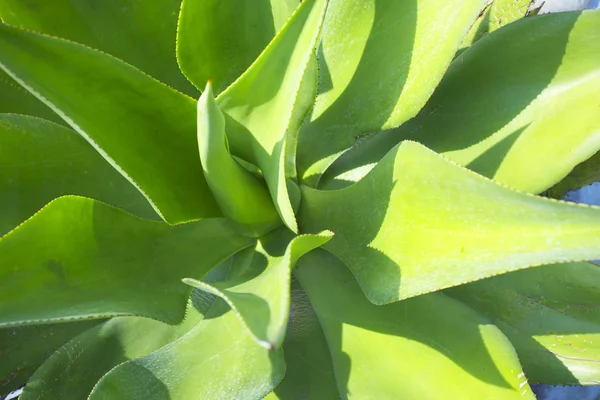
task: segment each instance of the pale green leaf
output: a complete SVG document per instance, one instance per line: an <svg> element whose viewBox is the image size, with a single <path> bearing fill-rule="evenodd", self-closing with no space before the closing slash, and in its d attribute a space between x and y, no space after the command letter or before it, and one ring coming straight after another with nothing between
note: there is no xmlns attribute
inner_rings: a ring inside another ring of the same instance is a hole
<svg viewBox="0 0 600 400"><path fill-rule="evenodd" d="M407 141L397 146L364 178L355 184L341 190L324 191L303 187L303 199L299 219L303 231L312 233L328 228L337 235L324 246L348 265L369 299L376 304L383 304L527 267L549 263L600 258L600 209L547 199L511 190L448 161L437 154L414 142Z"/></svg>
<svg viewBox="0 0 600 400"><path fill-rule="evenodd" d="M186 318L181 325L171 326L155 320L139 317L116 317L105 323L89 330L74 338L59 349L41 365L26 385L20 400L79 400L87 398L94 386L102 376L121 363L144 356L172 342L185 334L197 325L213 303L207 296L195 291L187 307Z"/></svg>
<svg viewBox="0 0 600 400"><path fill-rule="evenodd" d="M242 74L254 61L288 19L300 2L299 0L230 0L226 1L216 0L183 0L179 20L177 34L177 59L182 71L197 88L202 89L206 86L207 81L211 80L217 93L224 89Z"/></svg>
<svg viewBox="0 0 600 400"><path fill-rule="evenodd" d="M0 325L34 324L56 321L126 315L146 316L169 323L177 323L182 320L187 299L191 290L179 280L185 277L200 278L228 257L251 244L251 240L235 233L224 219L209 219L172 227L163 222L144 220L102 203L79 197L62 197L50 203L29 220L0 239Z"/></svg>
<svg viewBox="0 0 600 400"><path fill-rule="evenodd" d="M297 232L297 225L294 214L294 208L290 200L285 173L286 165L286 138L290 124L300 112L296 106L305 71L311 71L309 64L313 55L327 3L327 0L305 0L297 9L291 18L261 55L243 75L218 97L217 102L227 117L226 131L233 154L260 167L276 207L284 223L293 231Z"/></svg>
<svg viewBox="0 0 600 400"><path fill-rule="evenodd" d="M370 131L395 127L417 114L429 97L449 65L462 39L481 7L482 0L454 0L441 2L437 0L401 1L377 0L331 0L326 15L319 51L319 83L318 94L310 122L303 127L298 148L298 164L302 180L315 184L321 174L340 153L351 147L356 136Z"/></svg>
<svg viewBox="0 0 600 400"><path fill-rule="evenodd" d="M554 384L600 384L600 267L590 263L569 263L539 267L507 274L450 289L445 292L462 301L490 318L508 337L516 349L530 382Z"/></svg>
<svg viewBox="0 0 600 400"><path fill-rule="evenodd" d="M290 286L291 272L298 259L308 252L322 245L331 239L332 233L326 231L316 235L302 235L294 237L287 245L281 242L280 238L287 236L280 230L274 232L259 242L257 250L263 257L255 256L256 263L264 265L251 265L251 270L263 270L258 274L248 279L246 274L224 282L207 283L193 279L183 279L187 284L223 298L238 316L253 338L262 346L268 349L280 347L285 335L290 313ZM285 248L285 253L281 255L281 248Z"/></svg>
<svg viewBox="0 0 600 400"><path fill-rule="evenodd" d="M533 193L539 193L555 184L568 174L573 167L595 154L600 147L600 114L597 101L600 83L600 10L577 13L558 13L522 19L488 35L459 56L453 63L431 99L418 116L397 129L376 134L329 171L329 178L373 164L398 142L407 139L415 140L458 163L484 175L518 189Z"/></svg>
<svg viewBox="0 0 600 400"><path fill-rule="evenodd" d="M161 81L177 89L196 96L197 92L179 70L175 55L175 46L177 19L181 0L103 0L99 2L95 0L0 0L0 18L6 23L74 41L108 53L140 69Z"/></svg>
<svg viewBox="0 0 600 400"><path fill-rule="evenodd" d="M234 312L227 310L228 305L219 299L200 323L178 340L144 357L124 363L112 370L100 380L90 395L89 400L180 400L199 399L260 400L272 390L282 378L285 371L285 366L281 350L270 351L261 347L249 336Z"/></svg>
<svg viewBox="0 0 600 400"><path fill-rule="evenodd" d="M0 328L0 397L24 386L28 379L41 364L58 348L80 333L97 325L101 320L86 321L6 328Z"/></svg>
<svg viewBox="0 0 600 400"><path fill-rule="evenodd" d="M0 235L4 234L27 219L51 200L64 195L78 195L93 198L123 209L143 217L154 219L158 217L148 202L137 189L123 177L91 146L74 131L54 123L33 117L0 113Z"/></svg>
<svg viewBox="0 0 600 400"><path fill-rule="evenodd" d="M340 398L363 400L396 399L437 400L441 398L475 400L534 399L513 348L504 335L486 319L461 303L444 295L435 293L384 306L375 306L365 298L351 273L341 262L325 252L317 250L301 259L295 273L310 299L324 332L333 363Z"/></svg>
<svg viewBox="0 0 600 400"><path fill-rule="evenodd" d="M600 181L600 151L587 160L578 165L564 178L554 186L547 190L545 194L551 197L559 199L564 197L569 191L575 190L585 186L593 184Z"/></svg>
<svg viewBox="0 0 600 400"><path fill-rule="evenodd" d="M132 67L112 57L77 44L0 24L0 67L61 116L147 197L164 219L170 223L179 223L206 217L219 216L220 212L204 179L196 145L196 101L156 81Z"/></svg>

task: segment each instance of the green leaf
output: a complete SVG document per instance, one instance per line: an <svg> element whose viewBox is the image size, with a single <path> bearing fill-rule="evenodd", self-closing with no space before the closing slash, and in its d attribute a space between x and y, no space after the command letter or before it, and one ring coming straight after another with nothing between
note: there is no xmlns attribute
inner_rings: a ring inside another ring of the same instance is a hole
<svg viewBox="0 0 600 400"><path fill-rule="evenodd" d="M0 67L60 115L148 198L159 213L169 223L180 223L201 218L219 216L219 211L204 179L196 148L195 100L173 90L126 64L107 55L67 41L24 31L0 24Z"/></svg>
<svg viewBox="0 0 600 400"><path fill-rule="evenodd" d="M183 0L179 20L177 36L177 57L181 70L200 90L206 86L207 81L211 80L217 93L227 87L251 65L287 20L299 3L299 0L229 0L225 2L218 0Z"/></svg>
<svg viewBox="0 0 600 400"><path fill-rule="evenodd" d="M101 320L84 321L10 328L0 328L0 397L22 387L38 367L58 348L80 333L98 324Z"/></svg>
<svg viewBox="0 0 600 400"><path fill-rule="evenodd" d="M590 263L568 263L534 268L484 280L450 289L446 293L468 304L491 319L507 336L515 347L530 382L554 384L598 384L600 380L600 312L598 306L600 302L600 267Z"/></svg>
<svg viewBox="0 0 600 400"><path fill-rule="evenodd" d="M600 151L587 160L578 165L562 180L548 190L545 194L551 197L559 199L565 196L570 191L578 189L584 186L592 184L600 181Z"/></svg>
<svg viewBox="0 0 600 400"><path fill-rule="evenodd" d="M161 222L139 219L120 210L90 199L74 197L62 197L50 203L29 220L0 239L1 266L0 271L0 326L126 315L146 316L169 323L179 323L182 319L190 289L179 280L187 276L200 279L210 270L234 253L251 244L251 240L235 233L224 219L209 219L173 227Z"/></svg>
<svg viewBox="0 0 600 400"><path fill-rule="evenodd" d="M298 164L302 180L314 185L322 173L340 153L351 147L356 136L370 131L395 127L414 116L424 105L449 65L464 35L480 9L483 0L455 0L442 2L430 0L395 1L381 0L331 0L323 28L323 35L318 54L319 62L319 86L317 100L309 123L303 127L298 148Z"/></svg>
<svg viewBox="0 0 600 400"><path fill-rule="evenodd" d="M76 337L56 351L35 373L27 384L20 398L22 400L52 400L56 399L71 400L86 399L99 379L119 364L144 356L178 339L196 326L211 306L213 301L201 293L194 292L187 308L186 318L181 325L171 326L158 321L139 317L116 317L105 323L89 330Z"/></svg>
<svg viewBox="0 0 600 400"><path fill-rule="evenodd" d="M600 86L600 10L577 13L558 13L519 20L487 36L464 52L455 60L427 105L417 117L397 129L374 135L373 139L348 154L349 158L330 173L330 177L340 176L344 173L375 162L397 143L406 139L415 140L458 163L484 175L518 189L533 193L540 193L565 177L573 167L596 153L600 147L600 114L598 110L597 96Z"/></svg>
<svg viewBox="0 0 600 400"><path fill-rule="evenodd" d="M36 116L55 122L64 124L64 122L60 117L44 104L33 96L29 92L16 82L2 70L0 68L0 93L3 93L0 97L0 113L11 113Z"/></svg>
<svg viewBox="0 0 600 400"><path fill-rule="evenodd" d="M163 400L167 398L173 400L205 399L258 400L266 396L282 378L285 371L285 366L281 350L269 351L257 345L247 333L234 312L228 310L227 304L219 299L200 323L180 339L142 358L124 363L112 370L100 380L90 395L89 400Z"/></svg>
<svg viewBox="0 0 600 400"><path fill-rule="evenodd" d="M262 346L268 349L280 347L284 339L289 318L290 308L290 286L291 272L297 260L305 254L329 241L332 236L331 232L326 231L316 235L301 235L292 239L287 246L283 255L278 254L269 247L282 248L281 238L286 236L280 230L275 232L259 242L257 250L263 257L255 257L260 265L251 265L250 280L247 273L233 279L210 284L190 278L182 280L187 284L220 297L226 301L256 341ZM257 276L252 270L262 270Z"/></svg>
<svg viewBox="0 0 600 400"><path fill-rule="evenodd" d="M290 200L285 173L286 169L286 138L291 122L296 121L297 114L302 114L296 106L306 70L311 71L310 62L313 56L327 2L326 0L305 0L261 55L243 75L226 90L220 94L217 100L221 109L226 115L226 131L232 154L252 163L260 168L266 181L277 210L285 224L293 231L297 233L297 225L294 214L294 208ZM300 104L304 104L301 98Z"/></svg>
<svg viewBox="0 0 600 400"><path fill-rule="evenodd" d="M272 201L267 187L264 180L249 171L237 162L229 153L225 131L225 120L214 98L210 80L198 103L198 142L202 166L206 180L223 214L238 225L239 231L254 237L259 237L281 225L281 221Z"/></svg>
<svg viewBox="0 0 600 400"><path fill-rule="evenodd" d="M50 2L45 0L0 0L0 18L6 23L75 41L110 54L140 69L161 81L180 90L196 96L197 92L179 70L175 55L175 46L177 19L181 0L146 0L142 2L135 0L104 0L100 3L95 0L54 0Z"/></svg>
<svg viewBox="0 0 600 400"><path fill-rule="evenodd" d="M324 191L303 187L303 199L299 219L304 232L315 232L325 229L335 232L336 236L324 246L348 265L369 299L376 304L383 304L527 267L550 263L600 258L600 208L572 204L521 193L508 189L452 163L415 142L404 142L392 150L365 178L350 187L334 191Z"/></svg>
<svg viewBox="0 0 600 400"><path fill-rule="evenodd" d="M441 398L458 399L534 399L511 344L501 332L487 320L459 302L438 293L427 295L385 306L375 306L365 298L350 271L336 258L318 249L301 259L295 273L310 299L324 332L332 359L340 397L346 399L403 399L436 400Z"/></svg>
<svg viewBox="0 0 600 400"><path fill-rule="evenodd" d="M64 195L78 195L92 198L105 202L146 218L157 219L158 217L148 202L141 193L104 160L100 154L74 131L54 123L33 117L0 113L0 193L0 235L4 234L27 219L51 200Z"/></svg>

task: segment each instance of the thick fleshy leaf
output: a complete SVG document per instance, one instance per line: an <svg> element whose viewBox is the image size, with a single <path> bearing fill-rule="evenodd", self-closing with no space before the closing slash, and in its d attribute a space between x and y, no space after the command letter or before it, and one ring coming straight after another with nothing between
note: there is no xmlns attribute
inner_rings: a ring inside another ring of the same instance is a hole
<svg viewBox="0 0 600 400"><path fill-rule="evenodd" d="M220 214L203 176L196 145L196 113L194 100L162 84L121 61L107 55L67 41L25 31L0 24L0 67L59 114L147 197L164 219L170 223L179 223Z"/></svg>
<svg viewBox="0 0 600 400"><path fill-rule="evenodd" d="M441 398L458 399L534 399L511 344L501 332L485 318L453 299L438 293L426 295L385 306L375 306L365 298L350 271L337 258L318 250L310 253L300 260L295 273L310 299L324 332L333 362L338 389L343 399L401 399L436 400Z"/></svg>
<svg viewBox="0 0 600 400"><path fill-rule="evenodd" d="M290 319L286 336L283 346L286 365L286 373L284 378L274 391L267 396L264 400L283 400L298 399L325 400L338 399L339 395L335 380L332 361L324 334L314 311L306 294L296 279L292 279Z"/></svg>
<svg viewBox="0 0 600 400"><path fill-rule="evenodd" d="M187 333L199 323L214 301L200 291L194 291L188 306L185 320L181 325L171 326L155 320L139 317L116 317L105 323L79 335L56 351L35 373L28 382L20 398L22 400L77 400L86 399L100 378L121 363L144 356L172 342Z"/></svg>
<svg viewBox="0 0 600 400"><path fill-rule="evenodd" d="M547 196L559 199L564 197L568 192L600 181L600 151L587 160L577 166L563 179L545 192Z"/></svg>
<svg viewBox="0 0 600 400"><path fill-rule="evenodd" d="M322 40L319 49L319 90L310 121L303 128L299 139L298 162L301 178L313 184L340 153L351 147L356 136L370 131L395 127L417 114L429 97L449 65L464 35L480 10L482 0L454 0L441 2L433 0L390 1L386 0L331 0L324 23Z"/></svg>
<svg viewBox="0 0 600 400"><path fill-rule="evenodd" d="M99 153L74 131L54 123L33 117L9 114L0 114L0 235L4 234L27 219L53 199L65 195L78 195L93 198L121 208L140 216L153 219L159 218L148 202L138 190L112 167Z"/></svg>
<svg viewBox="0 0 600 400"><path fill-rule="evenodd" d="M161 81L180 90L196 96L197 92L181 73L176 62L175 49L177 19L181 0L146 0L142 2L135 0L104 0L100 3L95 0L36 0L0 0L0 19L6 23L74 41L108 53L140 69Z"/></svg>
<svg viewBox="0 0 600 400"><path fill-rule="evenodd" d="M173 227L161 222L140 219L103 203L84 198L62 197L50 203L29 220L0 239L0 325L34 324L57 321L125 315L145 316L171 323L179 323L183 318L186 302L191 290L179 280L190 276L200 279L219 263L241 249L250 245L251 240L235 233L224 219L209 219Z"/></svg>
<svg viewBox="0 0 600 400"><path fill-rule="evenodd" d="M577 13L560 13L522 19L488 35L459 56L453 63L431 99L419 115L399 128L375 135L353 151L348 152L348 158L331 169L330 177L340 176L344 172L374 163L396 144L405 139L415 140L462 165L515 188L533 193L540 193L565 177L574 166L596 153L600 147L600 116L597 99L600 83L600 10Z"/></svg>
<svg viewBox="0 0 600 400"><path fill-rule="evenodd" d="M298 259L308 252L324 244L331 239L332 233L326 231L316 235L301 235L294 238L285 246L286 241L281 241L286 235L280 231L276 231L261 241L256 249L262 256L256 256L249 270L245 273L232 279L221 282L207 283L193 279L183 279L187 284L223 298L238 316L253 338L262 346L268 349L280 347L285 335L290 313L290 286L291 272ZM281 255L281 248L285 248L285 254ZM258 275L253 271L262 270Z"/></svg>
<svg viewBox="0 0 600 400"><path fill-rule="evenodd" d="M88 400L165 400L213 399L244 400L260 400L272 390L282 378L285 371L285 366L281 350L270 351L257 345L247 333L234 312L228 310L227 304L219 299L203 320L184 336L159 350L139 359L127 362L113 369L99 381Z"/></svg>
<svg viewBox="0 0 600 400"><path fill-rule="evenodd" d="M69 323L64 323L8 328L0 328L0 397L23 386L38 367L58 348L80 333L97 325L101 320L81 321Z"/></svg>
<svg viewBox="0 0 600 400"><path fill-rule="evenodd" d="M27 115L36 116L59 123L65 124L61 118L43 103L32 95L24 88L15 81L2 70L0 69L0 99L0 113L13 113Z"/></svg>
<svg viewBox="0 0 600 400"><path fill-rule="evenodd" d="M376 304L383 304L527 267L549 263L600 258L600 209L547 199L513 191L450 162L419 144L407 141L397 146L361 181L342 190L324 191L303 187L303 198L299 219L304 232L317 232L327 228L337 235L324 246L348 265L369 299Z"/></svg>
<svg viewBox="0 0 600 400"><path fill-rule="evenodd" d="M220 92L235 80L251 65L287 20L299 3L299 0L229 0L225 2L218 0L183 0L179 20L177 36L177 58L182 71L197 88L202 89L206 86L207 81L212 80L215 91Z"/></svg>
<svg viewBox="0 0 600 400"><path fill-rule="evenodd" d="M252 163L260 168L267 184L276 207L283 221L292 231L297 232L297 225L294 214L294 206L291 202L287 186L295 184L286 180L286 139L291 122L296 121L296 116L301 113L295 105L305 103L297 100L306 71L312 71L310 64L327 4L327 0L305 0L297 9L291 18L252 66L233 84L216 99L227 118L226 130L232 154Z"/></svg>
<svg viewBox="0 0 600 400"><path fill-rule="evenodd" d="M446 290L448 294L460 300L489 317L509 338L517 350L528 378L531 382L557 384L600 384L600 313L598 307L600 300L600 267L590 263L570 263L539 267L507 274Z"/></svg>

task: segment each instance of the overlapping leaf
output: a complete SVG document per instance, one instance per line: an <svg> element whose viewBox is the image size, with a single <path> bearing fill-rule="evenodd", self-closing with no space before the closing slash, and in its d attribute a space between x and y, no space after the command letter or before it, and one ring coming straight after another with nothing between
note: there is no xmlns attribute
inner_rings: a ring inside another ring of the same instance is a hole
<svg viewBox="0 0 600 400"><path fill-rule="evenodd" d="M250 337L233 311L228 310L228 304L219 299L201 322L181 338L146 356L120 365L112 370L100 380L90 395L89 400L163 400L167 398L174 400L203 399L260 400L270 392L282 378L285 371L285 366L281 350L270 351L260 346Z"/></svg>
<svg viewBox="0 0 600 400"><path fill-rule="evenodd" d="M0 325L33 324L53 321L126 315L140 315L154 318L169 323L177 323L182 320L187 299L191 290L179 280L185 277L200 278L222 261L241 249L250 245L251 240L235 233L224 219L209 219L173 227L164 223L140 219L115 208L89 199L76 197L63 197L52 202L26 222L0 239Z"/></svg>
<svg viewBox="0 0 600 400"><path fill-rule="evenodd" d="M568 175L555 185L546 191L546 195L558 199L562 198L570 191L578 189L587 185L590 185L600 181L600 151L587 160L576 166Z"/></svg>
<svg viewBox="0 0 600 400"><path fill-rule="evenodd" d="M228 303L257 342L266 348L272 349L280 346L284 338L289 319L290 305L290 287L291 271L298 259L306 253L326 243L332 236L331 232L323 232L317 235L301 235L294 238L285 246L287 235L279 229L259 242L258 252L248 270L236 276L232 279L221 282L207 283L193 279L185 279L184 282L192 286L221 297ZM281 249L285 247L285 252L281 255Z"/></svg>
<svg viewBox="0 0 600 400"><path fill-rule="evenodd" d="M597 94L600 86L600 10L578 13L559 13L523 19L490 34L463 53L455 60L427 105L418 116L397 129L380 133L365 141L329 172L329 178L337 177L354 180L371 167L397 143L406 139L415 140L462 165L515 188L538 194L564 178L574 166L596 153L600 147L600 114L598 110Z"/></svg>
<svg viewBox="0 0 600 400"><path fill-rule="evenodd" d="M298 164L302 180L314 184L339 153L350 147L356 136L370 131L395 127L417 114L435 88L453 57L466 31L475 18L482 4L481 0L456 1L411 0L405 1L371 0L330 0L318 54L319 62L319 86L317 100L309 123L303 127L298 148Z"/></svg>
<svg viewBox="0 0 600 400"><path fill-rule="evenodd" d="M528 378L532 382L555 384L598 384L600 380L600 314L598 307L600 300L600 266L588 263L567 263L540 267L483 280L447 290L448 294L463 301L490 318L507 336L516 348Z"/></svg>
<svg viewBox="0 0 600 400"><path fill-rule="evenodd" d="M324 191L303 187L303 200L299 219L304 231L314 232L327 228L337 234L325 247L344 261L353 272L368 298L376 304L382 304L534 265L600 258L600 209L555 201L510 190L450 162L415 142L404 142L393 149L364 179L342 190Z"/></svg>
<svg viewBox="0 0 600 400"><path fill-rule="evenodd" d="M96 199L124 209L142 217L157 219L158 217L142 194L103 159L100 154L73 130L42 119L20 115L0 114L0 235L4 234L27 219L51 200L64 195L78 195Z"/></svg>
<svg viewBox="0 0 600 400"><path fill-rule="evenodd" d="M4 71L0 70L0 92L3 96L0 96L0 113L12 113L36 116L59 123L65 124L61 118L48 107L32 95L24 88L16 82L8 75Z"/></svg>
<svg viewBox="0 0 600 400"><path fill-rule="evenodd" d="M0 67L61 116L147 197L164 219L170 223L179 223L206 217L219 216L219 211L204 179L196 148L195 101L156 81L132 67L110 56L70 42L21 30L10 26L0 25Z"/></svg>

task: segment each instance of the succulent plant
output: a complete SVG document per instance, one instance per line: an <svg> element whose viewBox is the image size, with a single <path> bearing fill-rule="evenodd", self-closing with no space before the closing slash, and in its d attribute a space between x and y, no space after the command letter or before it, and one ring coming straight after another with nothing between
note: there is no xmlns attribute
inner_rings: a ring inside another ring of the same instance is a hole
<svg viewBox="0 0 600 400"><path fill-rule="evenodd" d="M534 399L528 381L570 384L600 382L599 268L587 260L600 259L600 210L534 195L548 190L553 193L582 184L573 168L593 156L600 148L600 11L524 17L523 2L369 0L131 0L0 0L0 86L0 386L5 393L26 384L21 399L440 399ZM481 19L495 16L482 31Z"/></svg>

